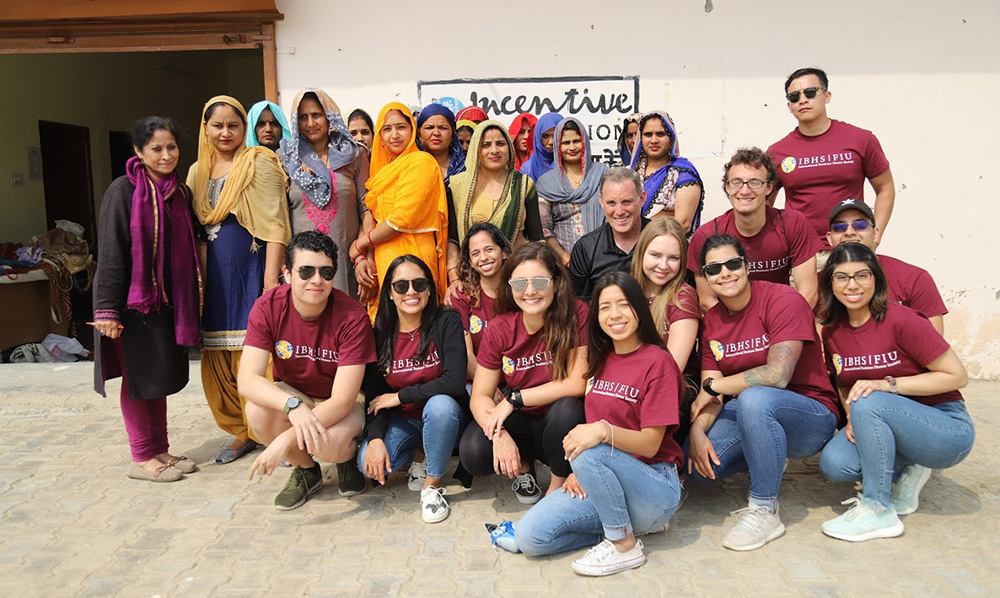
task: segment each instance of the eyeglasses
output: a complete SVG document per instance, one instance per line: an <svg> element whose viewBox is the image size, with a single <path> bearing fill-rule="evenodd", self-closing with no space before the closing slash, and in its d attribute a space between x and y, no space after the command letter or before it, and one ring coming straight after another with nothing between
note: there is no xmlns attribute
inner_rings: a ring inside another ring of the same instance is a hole
<svg viewBox="0 0 1000 598"><path fill-rule="evenodd" d="M830 230L835 233L841 234L847 231L849 226L856 231L863 231L868 229L871 224L866 220L857 220L850 223L842 222L837 222L830 225Z"/></svg>
<svg viewBox="0 0 1000 598"><path fill-rule="evenodd" d="M406 293L412 285L413 290L417 293L421 293L427 290L429 286L429 280L421 277L410 280L397 280L391 283L393 290L398 294L402 295Z"/></svg>
<svg viewBox="0 0 1000 598"><path fill-rule="evenodd" d="M812 87L802 90L801 92L797 91L789 93L785 96L790 103L797 103L800 99L800 94L803 92L807 99L814 99L816 96L819 90L825 91L825 88L819 87Z"/></svg>
<svg viewBox="0 0 1000 598"><path fill-rule="evenodd" d="M513 291L519 293L526 291L529 282L536 291L540 292L545 290L553 279L550 277L542 277L525 278L522 277L509 279L508 283Z"/></svg>
<svg viewBox="0 0 1000 598"><path fill-rule="evenodd" d="M873 272L870 270L862 270L852 275L848 275L845 273L840 272L832 274L832 279L834 283L840 286L846 286L850 280L853 280L859 284L864 285L870 282L873 278Z"/></svg>
<svg viewBox="0 0 1000 598"><path fill-rule="evenodd" d="M301 266L296 270L301 278L304 280L308 280L312 278L318 270L323 280L328 281L334 280L335 272L335 268L332 266L322 266L318 268L314 266Z"/></svg>
<svg viewBox="0 0 1000 598"><path fill-rule="evenodd" d="M728 179L725 184L727 189L734 192L738 191L745 185L752 190L760 190L767 182L759 179L752 179L745 181L741 179Z"/></svg>
<svg viewBox="0 0 1000 598"><path fill-rule="evenodd" d="M744 258L738 256L722 262L714 262L706 264L702 267L703 273L710 276L715 276L719 275L724 267L731 272L736 272L742 269L745 262Z"/></svg>

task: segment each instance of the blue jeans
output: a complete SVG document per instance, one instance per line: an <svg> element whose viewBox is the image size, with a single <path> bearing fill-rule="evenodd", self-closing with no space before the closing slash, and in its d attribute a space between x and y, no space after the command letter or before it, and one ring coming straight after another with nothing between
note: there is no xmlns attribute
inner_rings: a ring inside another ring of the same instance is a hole
<svg viewBox="0 0 1000 598"><path fill-rule="evenodd" d="M601 541L601 536L613 541L620 540L633 530L640 533L664 526L679 507L681 487L675 465L666 463L647 465L626 452L619 450L613 452L607 444L600 444L582 452L571 462L572 468L588 497L580 499L558 490L551 493L530 509L515 526L515 539L520 550L530 556L547 555L594 545Z"/></svg>
<svg viewBox="0 0 1000 598"><path fill-rule="evenodd" d="M422 445L426 457L427 473L428 477L443 478L451 454L456 445L464 416L463 411L456 400L446 395L435 395L426 401L420 420L410 418L395 410L389 412L387 430L383 439L390 459L392 471L398 471L412 462L415 449ZM365 439L358 450L357 460L359 469L365 474L364 461L369 441Z"/></svg>
<svg viewBox="0 0 1000 598"><path fill-rule="evenodd" d="M851 405L851 422L857 444L850 443L844 429L828 443L820 456L820 467L826 478L836 482L862 481L862 495L889 507L891 487L906 466L914 463L933 469L948 468L962 461L971 451L976 434L964 401L954 401L928 406L903 396L877 391Z"/></svg>
<svg viewBox="0 0 1000 598"><path fill-rule="evenodd" d="M736 398L725 405L707 435L722 465L714 466L716 478L724 478L738 472L749 471L751 479L750 502L773 510L777 508L777 500L785 464L787 458L806 458L820 451L836 430L837 418L827 407L817 401L789 390L762 386L747 388ZM695 471L691 475L692 480L707 481Z"/></svg>

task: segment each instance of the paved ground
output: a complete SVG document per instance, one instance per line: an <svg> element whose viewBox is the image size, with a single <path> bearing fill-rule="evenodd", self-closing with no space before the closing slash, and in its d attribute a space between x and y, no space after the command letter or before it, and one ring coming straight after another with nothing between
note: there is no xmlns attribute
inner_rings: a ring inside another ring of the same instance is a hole
<svg viewBox="0 0 1000 598"><path fill-rule="evenodd" d="M905 518L906 532L901 538L853 544L825 538L818 525L840 511L839 502L853 494L852 487L825 482L813 461L791 462L782 487L782 513L789 532L782 538L752 553L733 553L720 547L723 530L735 520L728 513L744 505L749 480L744 476L719 485L695 486L666 534L646 537L648 565L610 578L588 579L575 576L568 565L580 553L537 559L493 551L482 523L517 518L525 511L501 480L479 480L471 491L449 485L452 516L443 523L426 526L419 518L418 495L407 490L404 478L349 500L336 495L335 467L324 467L328 486L296 512L277 512L271 502L289 474L283 469L270 479L246 481L248 459L220 467L210 461L228 438L216 428L201 393L197 367L192 367L192 384L170 402L171 448L198 461L202 470L175 484L152 484L125 478L129 455L116 399L103 399L91 391L91 364L0 365L0 593L7 597L64 596L499 596L816 595L821 596L1000 595L1000 453L995 446L1000 424L1000 383L972 383L965 393L978 430L978 444L968 459L952 469L935 473L922 494L920 511ZM117 382L108 392L117 398Z"/></svg>

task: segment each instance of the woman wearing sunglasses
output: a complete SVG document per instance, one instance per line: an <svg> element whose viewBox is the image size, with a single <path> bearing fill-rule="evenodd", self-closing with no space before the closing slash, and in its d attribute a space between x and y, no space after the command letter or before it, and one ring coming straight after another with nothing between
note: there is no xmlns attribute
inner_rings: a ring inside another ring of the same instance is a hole
<svg viewBox="0 0 1000 598"><path fill-rule="evenodd" d="M461 440L460 453L463 466L474 476L505 475L514 480L512 486L519 502L532 505L542 497L533 466L536 458L550 466L552 475L548 493L560 487L571 471L562 446L562 439L573 427L584 421L583 396L585 388L583 375L586 369L586 328L587 306L574 297L566 269L551 249L539 244L529 244L517 249L505 265L500 279L508 281L499 288L493 317L479 347L470 405L475 424L468 426Z"/></svg>
<svg viewBox="0 0 1000 598"><path fill-rule="evenodd" d="M970 453L976 433L959 390L967 384L968 376L962 362L928 320L908 308L888 302L887 279L873 250L859 243L846 243L834 249L820 279L820 316L830 372L835 375L848 423L823 449L819 466L828 479L840 482L862 481L862 493L844 503L853 505L846 513L822 524L823 533L848 542L899 536L905 529L898 516L917 511L920 492L934 469L948 468L962 461Z"/></svg>
<svg viewBox="0 0 1000 598"><path fill-rule="evenodd" d="M624 271L604 274L598 281L590 304L586 409L586 421L569 431L562 444L573 471L559 492L552 493L530 510L516 525L514 537L518 549L535 556L593 546L583 557L574 561L571 568L580 575L603 576L640 566L647 561L637 534L662 531L680 503L678 471L683 462L683 451L672 435L678 424L678 403L682 390L681 373L667 353L640 285Z"/></svg>
<svg viewBox="0 0 1000 598"><path fill-rule="evenodd" d="M494 306L500 287L504 282L501 276L502 269L511 252L511 246L500 230L492 224L483 222L471 226L462 244L459 273L462 284L452 297L452 306L461 316L464 330L468 357L467 380L473 380L476 369L476 355L489 322L494 317Z"/></svg>
<svg viewBox="0 0 1000 598"><path fill-rule="evenodd" d="M414 461L414 451L421 448L426 456L426 476L423 481L420 498L422 519L429 524L444 521L450 511L441 482L449 459L456 445L464 416L463 406L468 399L465 387L466 355L458 313L439 307L432 274L426 263L408 253L393 260L386 273L375 321L375 339L379 361L366 374L365 393L368 398L365 438L358 451L358 465L365 475L384 484L388 473L401 470Z"/></svg>
<svg viewBox="0 0 1000 598"><path fill-rule="evenodd" d="M778 495L786 458L802 459L817 453L835 432L838 421L836 399L824 366L813 315L807 301L790 286L749 280L745 250L737 240L728 235L708 237L699 255L699 265L709 287L721 301L705 313L701 341L702 363L702 389L692 407L688 469L695 480L724 478L736 472L749 471L751 482L748 507L738 510L742 517L721 541L726 548L741 551L754 550L781 536L785 530L778 513Z"/></svg>

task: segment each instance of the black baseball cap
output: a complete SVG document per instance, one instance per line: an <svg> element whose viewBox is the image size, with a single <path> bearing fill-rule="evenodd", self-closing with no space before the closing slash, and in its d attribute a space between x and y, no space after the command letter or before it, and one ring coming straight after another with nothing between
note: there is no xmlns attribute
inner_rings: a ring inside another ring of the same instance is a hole
<svg viewBox="0 0 1000 598"><path fill-rule="evenodd" d="M851 198L838 203L831 211L829 217L829 224L832 225L837 215L846 210L856 210L860 212L873 223L875 222L873 211L863 200Z"/></svg>

